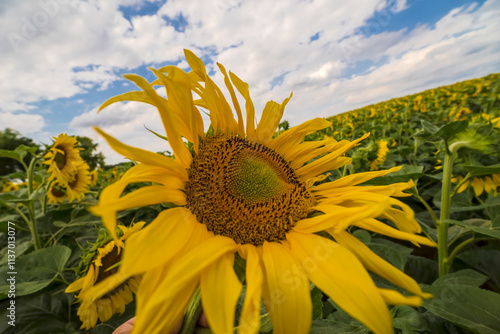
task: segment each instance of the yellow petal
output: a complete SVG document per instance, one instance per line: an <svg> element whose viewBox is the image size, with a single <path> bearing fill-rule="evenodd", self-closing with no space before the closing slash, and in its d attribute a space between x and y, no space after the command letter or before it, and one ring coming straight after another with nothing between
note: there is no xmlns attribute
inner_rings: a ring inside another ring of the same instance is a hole
<svg viewBox="0 0 500 334"><path fill-rule="evenodd" d="M166 264L147 271L146 276L147 274L149 278L145 285L142 281L140 287L141 291L141 295L144 299L146 301L150 300L152 296L156 293L158 286L168 274L172 265L173 261L164 263ZM183 254L187 253L198 246L205 241L213 237L213 233L211 236L207 231L205 225L201 224L196 224L194 229L186 245L182 250ZM154 271L155 275L148 275Z"/></svg>
<svg viewBox="0 0 500 334"><path fill-rule="evenodd" d="M317 191L322 190L326 190L344 187L357 185L365 182L374 178L386 175L393 172L400 170L403 166L397 166L399 167L394 167L387 170L377 171L371 172L357 173L347 176L341 178L337 180L319 185L314 188Z"/></svg>
<svg viewBox="0 0 500 334"><path fill-rule="evenodd" d="M157 278L146 278L142 283L138 293L141 303L141 308L137 315L137 327L133 330L137 333L169 332L176 324L182 314L200 278L201 272L214 263L220 260L225 254L232 253L236 250L237 246L232 239L221 236L216 236L201 243L185 255L176 259L169 267L164 277L157 275ZM156 293L144 293L148 288L141 287L149 281L153 281L156 288ZM146 299L145 296L150 296L150 299Z"/></svg>
<svg viewBox="0 0 500 334"><path fill-rule="evenodd" d="M188 176L185 168L175 160L171 158L155 153L145 150L126 145L117 140L103 131L99 127L94 127L95 131L101 135L115 151L132 160L140 162L144 164L161 167L166 169L178 176L183 180L187 180Z"/></svg>
<svg viewBox="0 0 500 334"><path fill-rule="evenodd" d="M333 227L337 230L343 230L351 225L356 221L370 217L377 217L388 208L388 202L384 205L374 204L351 208L347 208L339 206L329 205L331 206L317 206L316 209L325 212L325 214L311 218L300 220L293 229L293 230L304 233L313 233Z"/></svg>
<svg viewBox="0 0 500 334"><path fill-rule="evenodd" d="M485 176L484 181L484 187L485 191L489 193L493 191L496 188L492 179L490 176Z"/></svg>
<svg viewBox="0 0 500 334"><path fill-rule="evenodd" d="M99 107L98 112L110 105L119 102L132 101L141 102L153 105L154 107L154 103L148 95L148 94L143 91L132 91L126 93L115 96L107 100Z"/></svg>
<svg viewBox="0 0 500 334"><path fill-rule="evenodd" d="M202 60L198 57L191 51L187 49L184 49L184 54L187 61L190 67L198 76L200 78L204 81L206 76L207 75L205 66Z"/></svg>
<svg viewBox="0 0 500 334"><path fill-rule="evenodd" d="M307 276L297 261L283 245L274 242L270 243L265 241L263 245L263 253L262 257L266 280L267 284L264 290L264 302L271 318L273 326L273 333L306 333L310 331L312 319L312 304L310 294L310 285Z"/></svg>
<svg viewBox="0 0 500 334"><path fill-rule="evenodd" d="M85 277L82 277L76 280L68 286L65 290L66 293L69 293L77 291L82 289Z"/></svg>
<svg viewBox="0 0 500 334"><path fill-rule="evenodd" d="M228 75L227 72L222 64L217 63L218 66L220 70L224 76L224 82L230 93L230 94L234 108L236 111L238 119L238 132L241 137L245 137L244 121L243 118L240 106L236 96L235 92Z"/></svg>
<svg viewBox="0 0 500 334"><path fill-rule="evenodd" d="M359 190L336 195L338 196L332 196L322 198L319 204L315 208L321 211L320 207L324 205L341 205L347 207L354 207L363 206L369 204L375 204L382 205L387 208L391 201L396 200L387 196L374 193L366 192Z"/></svg>
<svg viewBox="0 0 500 334"><path fill-rule="evenodd" d="M179 205L186 205L186 194L180 190L171 190L164 186L145 186L123 196L115 200L104 205L101 202L98 206L94 206L91 210L93 214L102 215L107 212L115 212L127 209L155 204L163 202L172 203Z"/></svg>
<svg viewBox="0 0 500 334"><path fill-rule="evenodd" d="M281 105L273 101L267 102L262 114L262 116L256 130L256 138L257 142L267 145L271 140L279 125L281 119L283 115L285 106L291 98L292 94L287 98L283 101Z"/></svg>
<svg viewBox="0 0 500 334"><path fill-rule="evenodd" d="M198 145L199 137L204 135L202 118L195 106L193 102L193 97L191 91L191 81L187 73L174 66L167 66L161 69L166 72L168 76L163 75L160 71L152 70L157 76L166 89L168 101L167 107L170 107L169 111L172 112L168 116L170 122L175 122L179 136L183 136L193 143L196 151L198 150Z"/></svg>
<svg viewBox="0 0 500 334"><path fill-rule="evenodd" d="M393 305L406 305L416 307L420 307L422 304L422 298L415 296L406 296L394 290L389 289L385 289L379 288L379 292L386 303Z"/></svg>
<svg viewBox="0 0 500 334"><path fill-rule="evenodd" d="M403 183L395 183L390 185L378 186L350 186L334 188L330 188L326 189L323 186L323 190L317 188L320 186L311 188L311 192L312 191L318 196L322 196L326 197L345 194L345 193L352 192L360 191L378 194L388 196L405 197L411 195L406 193L402 192L410 188L411 183L401 182ZM321 186L328 183L326 183L319 185Z"/></svg>
<svg viewBox="0 0 500 334"><path fill-rule="evenodd" d="M395 208L390 208L384 212L382 218L386 218L394 222L397 227L401 230L405 232L412 233L421 233L421 227L415 219L414 216L414 211L407 205L402 202L392 198L390 200L391 204L399 206L404 210L400 210Z"/></svg>
<svg viewBox="0 0 500 334"><path fill-rule="evenodd" d="M295 150L299 149L299 145L305 137L306 135L327 127L332 123L322 118L314 118L316 119L309 120L282 133L277 137L272 140L269 144L268 147L276 151L280 154L284 156L285 160L290 160L288 156L294 154Z"/></svg>
<svg viewBox="0 0 500 334"><path fill-rule="evenodd" d="M349 163L352 159L340 156L344 154L350 149L369 136L369 132L360 138L351 142L324 156L296 170L297 175L304 181L310 178L318 175L325 172L336 169Z"/></svg>
<svg viewBox="0 0 500 334"><path fill-rule="evenodd" d="M105 322L109 320L113 314L113 308L111 304L111 300L107 297L97 301L98 313L100 322Z"/></svg>
<svg viewBox="0 0 500 334"><path fill-rule="evenodd" d="M206 73L206 69L201 59L188 50L185 50L186 59L193 70L189 75L192 81L198 81L205 82L205 88L198 84L194 84L192 88L202 99L201 105L198 101L195 104L202 106L210 110L211 125L216 130L220 129L223 132L231 134L236 134L241 130L233 117L232 110L220 89ZM234 91L231 85L226 82L234 102ZM241 109L238 116L240 121ZM237 105L237 113L239 109L239 105ZM223 73L226 73L222 66Z"/></svg>
<svg viewBox="0 0 500 334"><path fill-rule="evenodd" d="M139 87L145 91L154 103L158 110L168 137L169 143L179 163L186 168L190 167L192 157L188 149L182 140L179 128L185 128L189 126L185 123L180 115L176 115L175 110L172 110L167 100L159 95L150 83L140 76L132 74L128 74L123 77L134 82ZM153 70L157 74L158 76L158 71ZM162 78L158 78L162 81ZM178 126L174 126L175 123Z"/></svg>
<svg viewBox="0 0 500 334"><path fill-rule="evenodd" d="M220 259L203 271L201 275L201 292L203 309L211 329L215 334L233 333L234 323L235 308L241 292L242 286L233 269L234 261L234 253L228 253L223 255Z"/></svg>
<svg viewBox="0 0 500 334"><path fill-rule="evenodd" d="M211 110L210 116L212 120L212 111L216 111L216 115L218 116L218 121L220 125L222 131L229 134L236 134L238 131L238 127L236 122L233 117L232 110L220 89L213 81L211 78L207 77L205 85L208 96L212 96L212 101L214 102L215 110Z"/></svg>
<svg viewBox="0 0 500 334"><path fill-rule="evenodd" d="M437 247L436 246L435 242L431 240L426 237L421 236L410 233L403 232L389 226L377 220L372 218L367 218L369 219L360 220L353 223L357 227L391 237L403 240L407 240L421 245L425 245L433 247Z"/></svg>
<svg viewBox="0 0 500 334"><path fill-rule="evenodd" d="M164 283L168 280L168 271L159 267L148 272L144 277L137 295L137 299L136 318L132 332L133 334L152 333L171 333L174 328L181 322L187 306L193 295L199 283L199 277L192 277L188 280L185 280L174 290L169 289ZM151 287L154 289L149 289L152 293L147 294L143 291ZM168 298L164 296L167 291Z"/></svg>
<svg viewBox="0 0 500 334"><path fill-rule="evenodd" d="M481 195L484 189L484 181L480 178L474 178L471 182L471 184L474 190L476 196L477 196Z"/></svg>
<svg viewBox="0 0 500 334"><path fill-rule="evenodd" d="M292 153L287 154L287 159L290 163L290 166L295 169L299 168L312 159L322 154L321 153L317 154L317 152L321 150L319 149L327 146L331 146L338 142L330 138L326 140L305 141L301 143L296 146Z"/></svg>
<svg viewBox="0 0 500 334"><path fill-rule="evenodd" d="M193 143L193 137L198 136L191 131L197 127L193 124L189 124L188 118L194 121L194 117L185 117L185 110L191 114L196 111L192 102L192 98L190 86L186 87L178 84L171 79L155 69L151 69L166 88L167 92L167 99L157 95L156 90L148 91L154 100L163 122L167 134L168 140L176 158L180 164L187 168L191 165L192 157L182 138L183 136ZM189 104L181 109L177 104L184 103L187 99Z"/></svg>
<svg viewBox="0 0 500 334"><path fill-rule="evenodd" d="M492 177L493 182L497 187L500 186L500 174L494 174L490 177Z"/></svg>
<svg viewBox="0 0 500 334"><path fill-rule="evenodd" d="M464 191L469 187L470 181L467 181L461 185L457 191L457 193L460 193Z"/></svg>
<svg viewBox="0 0 500 334"><path fill-rule="evenodd" d="M245 104L246 112L246 117L247 121L246 126L246 132L248 140L254 140L255 136L255 111L253 103L250 97L248 84L241 80L241 79L231 72L228 72L232 82L239 92L244 98L246 102Z"/></svg>
<svg viewBox="0 0 500 334"><path fill-rule="evenodd" d="M90 289L94 284L95 283L98 276L99 270L95 268L96 267L92 264L91 264L85 277L82 285L82 289L81 294L82 294Z"/></svg>
<svg viewBox="0 0 500 334"><path fill-rule="evenodd" d="M324 156L337 152L335 155L338 156L343 155L342 150L340 149L347 147L352 143L347 140L343 140L339 142L331 138L328 139L322 141L324 144L308 151L299 150L295 150L294 158L289 158L292 160L290 163L293 168L297 169L303 166L307 162L317 157ZM302 146L308 142L304 142L299 145L299 147ZM333 157L333 155L330 156Z"/></svg>
<svg viewBox="0 0 500 334"><path fill-rule="evenodd" d="M195 216L188 209L179 207L162 211L154 221L140 231L130 236L126 241L126 247L122 259L120 270L125 276L131 276L145 272L157 266L163 265L165 263L176 257L187 243L197 223Z"/></svg>
<svg viewBox="0 0 500 334"><path fill-rule="evenodd" d="M286 235L291 247L291 251L298 259L314 284L346 312L364 324L375 333L393 333L392 318L377 288L361 263L349 250L330 240L313 234L302 234L291 232Z"/></svg>
<svg viewBox="0 0 500 334"><path fill-rule="evenodd" d="M121 272L117 272L117 273L108 277L102 281L86 290L87 291L82 291L81 296L79 296L83 303L89 304L94 302L117 287L130 277L123 276Z"/></svg>
<svg viewBox="0 0 500 334"><path fill-rule="evenodd" d="M252 334L258 332L260 325L261 298L262 296L263 272L260 262L260 258L255 246L251 245L241 245L240 247L246 248L246 289L245 298L242 309L239 322L239 333L244 334Z"/></svg>
<svg viewBox="0 0 500 334"><path fill-rule="evenodd" d="M344 230L333 234L332 235L338 243L350 250L362 263L367 269L392 283L401 287L417 295L424 297L429 297L429 295L423 292L416 281L377 255L372 251L362 242Z"/></svg>
<svg viewBox="0 0 500 334"><path fill-rule="evenodd" d="M306 182L310 179L325 172L335 170L351 163L353 159L346 157L338 157L331 159L327 155L326 157L320 158L296 171L297 174L302 182ZM323 159L327 157L329 159ZM320 161L317 164L316 161Z"/></svg>
<svg viewBox="0 0 500 334"><path fill-rule="evenodd" d="M218 235L208 240L204 241L185 255L181 257L173 264L168 276L168 283L165 283L165 288L169 291L175 291L180 286L184 280L189 280L193 277L197 277L204 269L221 258L225 254L234 252L237 248L237 246L233 240L229 238Z"/></svg>

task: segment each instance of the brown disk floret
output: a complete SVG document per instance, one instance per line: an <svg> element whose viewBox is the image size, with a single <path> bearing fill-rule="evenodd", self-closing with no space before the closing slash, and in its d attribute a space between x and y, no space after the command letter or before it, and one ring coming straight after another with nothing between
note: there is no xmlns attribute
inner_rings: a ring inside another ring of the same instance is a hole
<svg viewBox="0 0 500 334"><path fill-rule="evenodd" d="M201 142L198 153L194 158L189 173L189 180L186 185L188 207L196 216L198 221L206 225L208 230L215 234L230 237L237 243L259 245L266 241L272 242L286 239L286 233L294 226L297 221L306 217L309 209L315 203L314 199L289 165L280 155L263 145L236 136L216 135L207 138Z"/></svg>

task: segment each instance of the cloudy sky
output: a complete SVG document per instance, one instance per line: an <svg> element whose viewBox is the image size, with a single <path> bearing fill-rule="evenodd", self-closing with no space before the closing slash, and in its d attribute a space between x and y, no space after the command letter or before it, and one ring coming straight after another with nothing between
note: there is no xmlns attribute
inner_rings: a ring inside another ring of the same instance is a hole
<svg viewBox="0 0 500 334"><path fill-rule="evenodd" d="M116 104L97 114L97 107L111 96L136 89L121 76L125 73L138 73L153 81L153 76L147 68L174 64L188 71L183 55L183 48L190 49L203 59L217 82L221 83L221 75L214 67L216 62L220 62L250 84L250 92L257 109L261 111L267 100L281 101L293 92L293 98L287 106L285 117L293 126L313 117L325 117L387 99L500 71L500 0L465 1L461 0L306 0L273 1L255 0L85 0L1 0L0 8L0 128L10 127L41 143L51 143L50 138L62 132L88 136L98 141L110 164L121 161L91 130L91 125L97 125L129 144L156 151L168 150L165 142L151 135L146 128L162 132L157 111L147 105L136 103Z"/></svg>

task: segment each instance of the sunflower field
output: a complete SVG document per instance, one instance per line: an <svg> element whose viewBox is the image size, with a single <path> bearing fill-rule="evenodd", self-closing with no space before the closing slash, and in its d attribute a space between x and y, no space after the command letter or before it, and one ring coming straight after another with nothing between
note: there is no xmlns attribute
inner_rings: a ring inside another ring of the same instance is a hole
<svg viewBox="0 0 500 334"><path fill-rule="evenodd" d="M167 140L174 153L155 153L125 145L96 127L112 148L131 161L113 166L93 166L77 137L61 134L43 148L27 145L0 150L0 158L15 160L17 168L0 177L0 333L111 333L135 315L134 333L392 333L500 333L500 84L500 74L494 74L371 105L325 119L315 119L292 128L281 119L289 98L280 103L269 101L257 126L247 84L219 64L228 93L224 95L208 76L201 60L186 50L186 58L193 71L187 73L172 66L152 71L158 78L151 83L136 75L124 76L141 89L110 98L101 108L120 101L139 101L157 106L167 135L151 133ZM210 129L205 133L198 107L210 111ZM240 107L235 92L241 93L246 105ZM154 85L166 89L165 97L157 94Z"/></svg>

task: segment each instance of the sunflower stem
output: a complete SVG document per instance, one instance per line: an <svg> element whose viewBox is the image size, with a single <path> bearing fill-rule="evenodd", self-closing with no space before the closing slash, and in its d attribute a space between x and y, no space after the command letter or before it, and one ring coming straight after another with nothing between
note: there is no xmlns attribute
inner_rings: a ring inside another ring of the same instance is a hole
<svg viewBox="0 0 500 334"><path fill-rule="evenodd" d="M466 240L461 243L455 247L455 248L448 257L447 259L447 263L448 263L450 267L454 258L462 248L475 241L476 241L473 236L472 238Z"/></svg>
<svg viewBox="0 0 500 334"><path fill-rule="evenodd" d="M33 243L36 251L37 250L42 248L37 229L36 224L36 216L35 212L34 201L32 200L27 203L29 217L29 221L27 221L31 234ZM31 161L27 170L28 184L28 199L31 199L33 192L33 183L35 166L38 159L35 156Z"/></svg>
<svg viewBox="0 0 500 334"><path fill-rule="evenodd" d="M439 274L440 277L448 273L449 266L448 265L448 224L447 220L449 219L451 210L451 177L454 158L454 153L448 150L447 149L443 166L443 177L441 201L441 207L440 218L437 225L438 233L438 252Z"/></svg>
<svg viewBox="0 0 500 334"><path fill-rule="evenodd" d="M437 226L438 219L431 206L428 204L426 200L422 198L419 194L416 186L414 186L414 190L413 194L424 206L428 211L435 225L436 224Z"/></svg>
<svg viewBox="0 0 500 334"><path fill-rule="evenodd" d="M28 210L30 218L29 221L29 228L31 233L32 239L33 245L34 243L35 250L41 249L42 248L41 244L36 225L36 219L34 207L34 203L30 202L29 204L28 202Z"/></svg>
<svg viewBox="0 0 500 334"><path fill-rule="evenodd" d="M198 287L193 296L187 308L186 315L185 315L183 324L179 334L193 334L195 330L198 320L202 310L201 296L200 287Z"/></svg>

